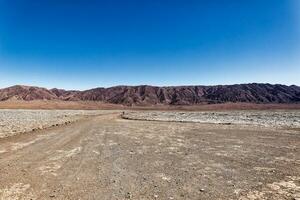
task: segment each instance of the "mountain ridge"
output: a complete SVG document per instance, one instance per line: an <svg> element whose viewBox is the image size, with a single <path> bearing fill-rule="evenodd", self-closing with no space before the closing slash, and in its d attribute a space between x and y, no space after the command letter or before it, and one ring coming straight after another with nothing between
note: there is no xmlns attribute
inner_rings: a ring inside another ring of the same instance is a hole
<svg viewBox="0 0 300 200"><path fill-rule="evenodd" d="M101 87L81 91L79 90L67 90L54 88L50 89L33 86L17 85L1 89L0 90L0 101L19 100L27 101L38 100L51 100L74 101L98 101L108 103L127 105L140 105L144 106L155 105L187 105L208 104L212 104L232 102L255 103L300 103L300 87L296 85L290 85L290 86L279 84L257 83L251 83L247 84L222 85L206 86L202 85L186 86L154 86L146 85L130 86L122 85L105 88Z"/></svg>

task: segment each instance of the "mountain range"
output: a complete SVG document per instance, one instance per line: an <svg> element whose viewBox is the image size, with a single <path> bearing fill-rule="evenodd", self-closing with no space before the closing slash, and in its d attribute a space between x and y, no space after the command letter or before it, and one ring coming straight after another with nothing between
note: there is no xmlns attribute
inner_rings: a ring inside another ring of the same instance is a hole
<svg viewBox="0 0 300 200"><path fill-rule="evenodd" d="M233 102L256 103L261 103L265 104L270 103L300 103L300 87L295 85L288 86L277 84L270 84L252 83L250 84L220 85L212 86L177 86L161 87L145 85L135 86L118 86L106 88L101 87L83 91L56 89L49 89L38 87L18 85L6 88L0 89L0 101L19 100L23 101L42 100L82 101L96 101L108 103L127 105L139 105L143 106L156 105L187 105L210 104Z"/></svg>

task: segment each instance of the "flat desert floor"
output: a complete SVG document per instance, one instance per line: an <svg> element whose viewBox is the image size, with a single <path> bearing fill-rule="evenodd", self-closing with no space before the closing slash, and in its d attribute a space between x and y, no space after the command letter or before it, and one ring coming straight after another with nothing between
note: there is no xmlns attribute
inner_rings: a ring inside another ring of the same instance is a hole
<svg viewBox="0 0 300 200"><path fill-rule="evenodd" d="M0 200L31 199L95 199L99 200L136 199L190 199L217 200L232 199L247 200L275 199L300 200L300 111L252 111L198 112L136 111L89 111L36 111L14 110L0 110L0 162Z"/></svg>

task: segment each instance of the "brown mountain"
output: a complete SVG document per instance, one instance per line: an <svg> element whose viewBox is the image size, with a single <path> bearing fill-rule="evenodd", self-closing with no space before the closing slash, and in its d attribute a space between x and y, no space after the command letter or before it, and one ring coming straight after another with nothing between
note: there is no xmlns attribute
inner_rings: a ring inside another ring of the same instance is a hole
<svg viewBox="0 0 300 200"><path fill-rule="evenodd" d="M119 86L107 88L98 88L82 91L70 91L59 89L53 89L49 90L45 88L25 86L16 86L5 88L0 90L0 101L13 100L23 100L27 101L34 100L53 100L76 101L99 101L107 103L130 105L176 105L192 105L210 103L242 102L251 103L300 103L300 87L294 85L290 86L275 84L261 84L253 83L251 84L221 85L215 86L186 86L160 87L144 85L138 86Z"/></svg>
<svg viewBox="0 0 300 200"><path fill-rule="evenodd" d="M8 100L24 100L28 101L33 100L49 100L56 99L57 97L57 95L45 88L33 87L29 86L25 86L17 85L18 86L14 86L3 89L0 90L0 99L1 101Z"/></svg>

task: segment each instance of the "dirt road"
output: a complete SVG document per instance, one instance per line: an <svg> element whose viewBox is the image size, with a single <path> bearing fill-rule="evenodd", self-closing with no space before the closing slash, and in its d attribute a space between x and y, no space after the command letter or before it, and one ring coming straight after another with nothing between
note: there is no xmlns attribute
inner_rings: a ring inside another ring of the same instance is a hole
<svg viewBox="0 0 300 200"><path fill-rule="evenodd" d="M148 121L133 121L121 119L118 114L110 114L103 116L98 116L76 123L43 131L39 131L0 140L0 200L21 199L99 199L103 200L124 199L259 199L300 199L300 135L299 131L256 129L247 129L232 125L217 125L193 123L162 122Z"/></svg>

